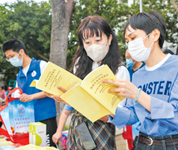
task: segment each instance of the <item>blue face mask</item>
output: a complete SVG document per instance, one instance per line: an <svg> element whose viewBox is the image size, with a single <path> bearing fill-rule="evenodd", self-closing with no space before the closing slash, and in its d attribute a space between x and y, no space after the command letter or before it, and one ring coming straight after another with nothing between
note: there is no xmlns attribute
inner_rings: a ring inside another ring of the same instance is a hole
<svg viewBox="0 0 178 150"><path fill-rule="evenodd" d="M134 64L132 60L133 59L126 59L126 63L127 65L132 67Z"/></svg>
<svg viewBox="0 0 178 150"><path fill-rule="evenodd" d="M9 61L13 66L18 67L22 66L23 60L23 55L21 60L18 58L19 54L18 55L10 59L9 60Z"/></svg>

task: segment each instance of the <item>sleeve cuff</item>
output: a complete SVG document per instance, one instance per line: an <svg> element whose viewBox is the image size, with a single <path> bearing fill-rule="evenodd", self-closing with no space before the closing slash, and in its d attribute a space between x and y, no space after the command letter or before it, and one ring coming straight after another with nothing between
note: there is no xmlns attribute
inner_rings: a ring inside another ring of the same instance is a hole
<svg viewBox="0 0 178 150"><path fill-rule="evenodd" d="M72 111L74 108L70 106L65 104L63 109L65 110Z"/></svg>
<svg viewBox="0 0 178 150"><path fill-rule="evenodd" d="M154 119L167 119L174 118L174 110L173 106L169 103L153 97L151 97L151 118Z"/></svg>
<svg viewBox="0 0 178 150"><path fill-rule="evenodd" d="M118 106L116 110L114 118L112 118L109 114L108 117L108 122L114 124L117 128L122 129L125 125L126 127L126 125L128 122L130 116L130 112L127 108L119 106Z"/></svg>

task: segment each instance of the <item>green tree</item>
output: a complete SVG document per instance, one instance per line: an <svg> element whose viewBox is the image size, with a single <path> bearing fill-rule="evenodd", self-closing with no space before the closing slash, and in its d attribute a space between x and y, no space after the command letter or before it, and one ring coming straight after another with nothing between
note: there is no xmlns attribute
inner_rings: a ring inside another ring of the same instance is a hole
<svg viewBox="0 0 178 150"><path fill-rule="evenodd" d="M163 16L167 26L167 32L166 41L173 43L178 43L178 26L177 22L178 18L178 13L175 11L171 2L167 0L150 0L152 1L147 0L145 1L143 1L143 9L145 12L149 12L151 10L155 10L159 12ZM137 0L132 6L133 9L137 7L138 7L139 3ZM138 13L133 10L134 14L136 13ZM177 0L175 1L178 2Z"/></svg>
<svg viewBox="0 0 178 150"><path fill-rule="evenodd" d="M51 44L50 57L50 61L56 64L65 69L66 69L66 59L67 55L68 39L69 28L70 24L70 20L74 5L74 0L52 0L52 21L51 40ZM64 104L57 102L56 103L57 115L57 119L58 121L61 112L62 112Z"/></svg>
<svg viewBox="0 0 178 150"><path fill-rule="evenodd" d="M22 1L18 0L17 2L10 4L1 4L0 7L0 31L1 31L0 35L0 39L1 47L3 42L12 38L17 38L23 41L26 46L27 50L28 53L30 57L34 57L38 59L42 59L47 60L49 59L50 46L51 30L51 3L49 2L43 2L39 3L32 1L34 0L28 1ZM6 85L11 79L15 79L18 71L18 68L12 67L8 62L3 59L2 53L0 54L1 56L0 73L3 73L5 76L4 80L6 81Z"/></svg>
<svg viewBox="0 0 178 150"><path fill-rule="evenodd" d="M25 1L17 0L17 2L10 4L0 4L0 9L0 47L4 41L13 38L18 38L22 40L25 44L27 48L30 57L34 57L38 59L43 59L48 60L49 58L50 47L51 37L51 23L52 15L51 2L45 2L37 3L32 0L30 1ZM72 59L78 45L77 35L77 31L78 27L82 20L84 18L90 15L99 15L105 18L108 22L117 36L119 47L123 56L127 48L124 40L123 29L124 25L128 18L135 14L139 13L139 0L135 0L132 6L128 8L127 0L122 0L123 3L119 3L118 0L76 0L75 11L72 15L69 32L68 39L67 62L67 68L68 70L71 66ZM160 12L163 16L166 22L167 26L167 34L166 41L173 43L178 43L178 30L177 26L178 14L175 10L172 3L167 0L143 0L143 11L148 12L151 10L156 10ZM0 52L0 73L4 73L6 82L11 79L14 79L19 68L15 68L3 59L2 60L3 56ZM178 0L173 0L177 3L178 3Z"/></svg>
<svg viewBox="0 0 178 150"><path fill-rule="evenodd" d="M67 54L68 57L67 62L67 67L70 68L72 58L77 48L78 43L76 33L77 33L77 29L83 18L84 18L91 15L99 15L105 18L108 22L117 36L119 46L121 53L124 59L124 53L127 48L125 44L123 30L125 22L133 15L134 15L140 12L139 0L135 0L131 7L128 7L127 2L127 0L123 0L122 3L119 3L118 0L76 0L76 2L75 13L73 13L69 36L69 46ZM161 13L163 16L166 22L167 26L167 34L166 41L173 43L178 43L178 30L177 26L178 14L173 8L173 6L170 1L164 0L144 0L143 3L143 11L148 12L151 10L155 10ZM178 2L178 0L175 1Z"/></svg>
<svg viewBox="0 0 178 150"><path fill-rule="evenodd" d="M173 5L174 9L178 12L178 6L175 1L176 0L171 0L171 2Z"/></svg>

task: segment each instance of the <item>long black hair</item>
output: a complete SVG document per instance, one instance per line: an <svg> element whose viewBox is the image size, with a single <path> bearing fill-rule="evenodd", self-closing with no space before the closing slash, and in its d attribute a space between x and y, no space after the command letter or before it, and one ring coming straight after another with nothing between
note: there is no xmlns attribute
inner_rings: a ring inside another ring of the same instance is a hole
<svg viewBox="0 0 178 150"><path fill-rule="evenodd" d="M75 67L76 69L75 75L82 79L85 78L86 75L92 71L92 66L93 60L89 57L88 57L86 52L84 48L83 42L84 38L93 37L94 35L99 36L101 37L103 32L107 37L109 40L110 35L112 35L112 39L111 44L110 44L108 53L102 61L100 65L105 64L107 64L113 72L115 74L117 73L119 65L121 64L120 53L116 36L115 35L108 23L103 17L99 16L90 16L85 18L84 18L80 25L78 29L77 36L78 36L79 44L73 60L72 69Z"/></svg>

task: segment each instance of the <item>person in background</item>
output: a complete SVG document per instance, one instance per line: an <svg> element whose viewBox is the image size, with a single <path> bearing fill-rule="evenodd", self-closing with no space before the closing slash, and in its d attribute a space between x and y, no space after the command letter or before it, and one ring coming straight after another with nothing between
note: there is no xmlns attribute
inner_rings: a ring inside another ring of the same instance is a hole
<svg viewBox="0 0 178 150"><path fill-rule="evenodd" d="M139 121L141 121L136 128L140 131L138 136L136 137L133 143L134 147L133 150L174 150L178 149L178 78L178 56L169 54L165 55L162 51L162 47L166 36L166 24L162 16L158 13L154 11L150 11L149 13L142 12L135 15L130 18L125 25L124 30L125 41L128 43L128 47L129 53L134 60L139 61L144 61L146 65L133 74L132 82L124 79L119 79L118 81L108 80L103 80L104 83L108 83L117 87L110 90L107 92L114 92L121 96L127 98L127 105L116 109L115 115L108 115L109 119L108 122L111 122L119 128L122 128L123 126L132 125Z"/></svg>
<svg viewBox="0 0 178 150"><path fill-rule="evenodd" d="M9 93L13 88L10 86L8 86L6 93L7 96Z"/></svg>
<svg viewBox="0 0 178 150"><path fill-rule="evenodd" d="M3 88L1 84L0 85L0 104L1 102L0 107L3 101L4 102L6 98L6 93L4 89L3 91ZM2 125L2 123L0 119L0 128Z"/></svg>
<svg viewBox="0 0 178 150"><path fill-rule="evenodd" d="M129 53L128 50L128 48L125 53L126 63L128 67L127 68L130 74L130 80L132 83L132 79L133 73L137 72L136 71L144 66L145 66L145 62L139 62L133 59L132 58Z"/></svg>
<svg viewBox="0 0 178 150"><path fill-rule="evenodd" d="M43 92L44 91L39 90L34 87L30 87L31 82L36 79L38 81L45 68L47 64L48 63L42 60L36 60L35 58L31 58L28 56L26 48L24 44L21 40L17 39L11 39L3 43L2 47L2 51L4 52L6 56L6 60L11 63L14 67L20 67L20 69L16 77L16 87L22 88L23 94L19 96L21 102L26 102L35 104L34 105L35 122L39 121L46 124L47 130L47 145L50 146L56 146L52 141L52 136L55 132L57 127L56 118L56 108L54 99L45 96L47 95Z"/></svg>
<svg viewBox="0 0 178 150"><path fill-rule="evenodd" d="M114 33L108 23L105 19L99 16L90 16L85 18L84 18L79 27L77 35L78 35L79 44L73 60L73 73L79 78L83 79L93 70L104 64L108 65L115 75L118 80L120 78L130 80L129 74L127 69L123 66L120 57L120 51L119 51L117 39ZM107 116L100 119L93 123L77 111L71 106L65 105L65 106L60 117L59 122L58 128L56 132L53 137L53 142L57 143L61 136L61 133L64 126L65 122L72 110L73 114L69 127L67 143L67 150L83 150L85 149L80 138L78 138L78 134L76 131L75 127L81 123L85 123L93 139L96 146L95 150L116 150L115 135L115 126L112 124L106 122ZM57 101L65 103L60 97L59 95L51 95ZM64 92L66 92L65 90L60 87L58 88ZM86 106L80 106L83 107L88 107Z"/></svg>
<svg viewBox="0 0 178 150"><path fill-rule="evenodd" d="M170 49L166 49L162 52L165 54L169 54L174 55L174 54Z"/></svg>
<svg viewBox="0 0 178 150"><path fill-rule="evenodd" d="M6 97L6 93L1 84L0 85L0 96L1 102L3 99L4 101Z"/></svg>

